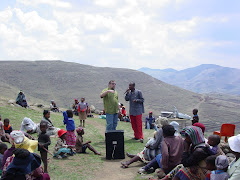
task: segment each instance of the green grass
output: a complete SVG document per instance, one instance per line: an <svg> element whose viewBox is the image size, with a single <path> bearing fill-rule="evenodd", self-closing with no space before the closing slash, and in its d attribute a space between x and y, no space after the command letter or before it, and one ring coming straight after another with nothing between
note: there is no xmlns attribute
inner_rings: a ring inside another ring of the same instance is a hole
<svg viewBox="0 0 240 180"><path fill-rule="evenodd" d="M69 158L65 160L59 160L51 158L49 162L49 172L51 179L63 180L68 179L75 180L88 179L92 179L97 171L101 171L101 169L105 160L105 149L104 132L106 121L105 119L89 118L86 122L86 126L85 130L84 141L92 140L92 146L96 148L96 150L102 152L102 156L97 156L88 150L87 149L87 154L78 154ZM42 117L42 111L43 110L39 111L17 107L5 106L0 108L0 113L2 117L2 121L5 118L9 118L11 126L16 130L20 130L21 123L24 117L30 117L34 122L39 123ZM117 129L124 130L125 146L125 152L129 152L135 154L143 150L145 144L133 140L129 140L133 137L133 132L130 123L119 122ZM61 113L51 113L51 119L53 122L54 126L64 129L66 129L62 122L63 118ZM153 136L153 130L143 130L145 139ZM51 144L49 147L49 151L53 151L57 138L51 138ZM78 117L74 116L75 124L78 127L79 123ZM37 139L37 134L32 135ZM38 150L34 151L39 154ZM138 176L136 172L136 179ZM88 121L92 121L91 123Z"/></svg>

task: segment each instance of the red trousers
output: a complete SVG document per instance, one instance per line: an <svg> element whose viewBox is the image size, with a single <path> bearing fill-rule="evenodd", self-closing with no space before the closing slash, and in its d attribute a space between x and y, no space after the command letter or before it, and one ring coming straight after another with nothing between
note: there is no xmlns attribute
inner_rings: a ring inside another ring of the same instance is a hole
<svg viewBox="0 0 240 180"><path fill-rule="evenodd" d="M132 128L134 132L134 135L136 139L143 139L142 124L142 113L141 115L137 115L137 116L130 115L131 122Z"/></svg>

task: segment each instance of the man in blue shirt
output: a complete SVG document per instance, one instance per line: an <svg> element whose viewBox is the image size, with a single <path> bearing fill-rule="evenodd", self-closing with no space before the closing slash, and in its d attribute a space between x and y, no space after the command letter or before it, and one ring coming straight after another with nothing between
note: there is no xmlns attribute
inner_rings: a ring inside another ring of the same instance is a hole
<svg viewBox="0 0 240 180"><path fill-rule="evenodd" d="M154 129L155 125L154 127L155 119L155 117L151 114L153 114L152 111L150 111L148 116L147 116L145 120L146 120L145 123L145 129Z"/></svg>

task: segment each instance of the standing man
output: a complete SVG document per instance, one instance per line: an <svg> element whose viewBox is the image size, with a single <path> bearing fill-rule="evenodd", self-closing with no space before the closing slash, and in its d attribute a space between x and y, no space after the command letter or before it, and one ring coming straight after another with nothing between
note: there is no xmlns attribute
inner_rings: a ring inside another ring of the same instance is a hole
<svg viewBox="0 0 240 180"><path fill-rule="evenodd" d="M106 127L106 131L109 130L116 130L118 119L119 106L118 101L118 95L116 90L115 89L116 83L114 80L110 80L112 81L109 81L108 88L104 89L101 94L100 97L103 98L104 108L106 115L106 120L107 124Z"/></svg>
<svg viewBox="0 0 240 180"><path fill-rule="evenodd" d="M144 113L144 104L143 106L144 99L140 90L135 89L135 83L133 82L129 84L129 87L127 91L126 92L125 100L128 101L129 101L130 107L130 116L133 132L134 130L134 138L132 139L139 140L143 143L143 139L142 124L142 113Z"/></svg>

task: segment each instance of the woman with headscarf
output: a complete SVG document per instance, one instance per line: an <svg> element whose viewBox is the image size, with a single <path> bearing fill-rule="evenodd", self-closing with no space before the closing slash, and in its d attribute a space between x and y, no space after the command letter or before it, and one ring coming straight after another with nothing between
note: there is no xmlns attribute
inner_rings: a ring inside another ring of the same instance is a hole
<svg viewBox="0 0 240 180"><path fill-rule="evenodd" d="M229 175L230 176L229 180L239 180L240 174L240 133L239 135L231 137L228 140L229 146L232 152L235 156L235 158L230 164L227 172Z"/></svg>
<svg viewBox="0 0 240 180"><path fill-rule="evenodd" d="M20 90L18 95L16 99L16 103L21 106L26 108L27 107L27 103L26 98L22 90Z"/></svg>
<svg viewBox="0 0 240 180"><path fill-rule="evenodd" d="M37 133L37 132L39 129L39 124L34 123L30 118L25 117L22 122L21 125L21 129L20 129L23 133L26 129L27 133L34 134L32 133Z"/></svg>
<svg viewBox="0 0 240 180"><path fill-rule="evenodd" d="M21 161L25 161L21 165L27 164L31 166L32 166L30 173L28 169L26 174L24 171L25 177L25 179L29 180L42 179L42 180L47 179L49 178L48 174L43 174L43 169L40 165L41 163L36 167L31 164L32 163L35 161L41 162L41 158L38 156L34 155L30 155L31 157L21 160L21 158L19 159L18 160L19 156L16 160L15 157L12 155L17 151L14 150L18 149L24 149L28 151L28 152L32 154L35 150L38 144L38 141L34 140L31 140L26 137L22 131L20 131L14 130L16 131L12 131L10 135L10 143L14 145L15 148L11 153L5 154L9 156L6 160L6 161L3 167L3 173L2 171L3 176L8 172L15 173L19 173L16 169L20 169L23 168L19 166L19 162ZM20 171L20 175L22 179L23 178L24 178ZM19 151L19 154L22 154L21 151ZM24 160L29 160L29 162L27 161Z"/></svg>
<svg viewBox="0 0 240 180"><path fill-rule="evenodd" d="M144 148L145 149L136 155L132 155L128 153L127 152L127 156L131 158L129 161L121 163L123 169L124 168L128 168L129 165L133 163L139 161L143 161L141 162L147 163L154 159L157 155L161 153L161 145L163 138L163 131L161 127L165 125L168 125L169 123L166 117L161 119L157 119L155 123L158 127L159 128L157 132L156 139L154 143Z"/></svg>
<svg viewBox="0 0 240 180"><path fill-rule="evenodd" d="M53 135L57 135L57 132L61 129L59 128L54 127L54 126L51 120L50 119L50 111L48 110L44 110L43 112L43 116L42 121L47 123L48 125L47 131L46 134L50 136Z"/></svg>
<svg viewBox="0 0 240 180"><path fill-rule="evenodd" d="M41 158L37 154L31 153L28 150L24 149L16 149L12 152L15 156L12 160L12 161L8 166L5 173L4 174L1 178L3 180L17 179L18 180L33 179L29 174L39 168L41 164Z"/></svg>

